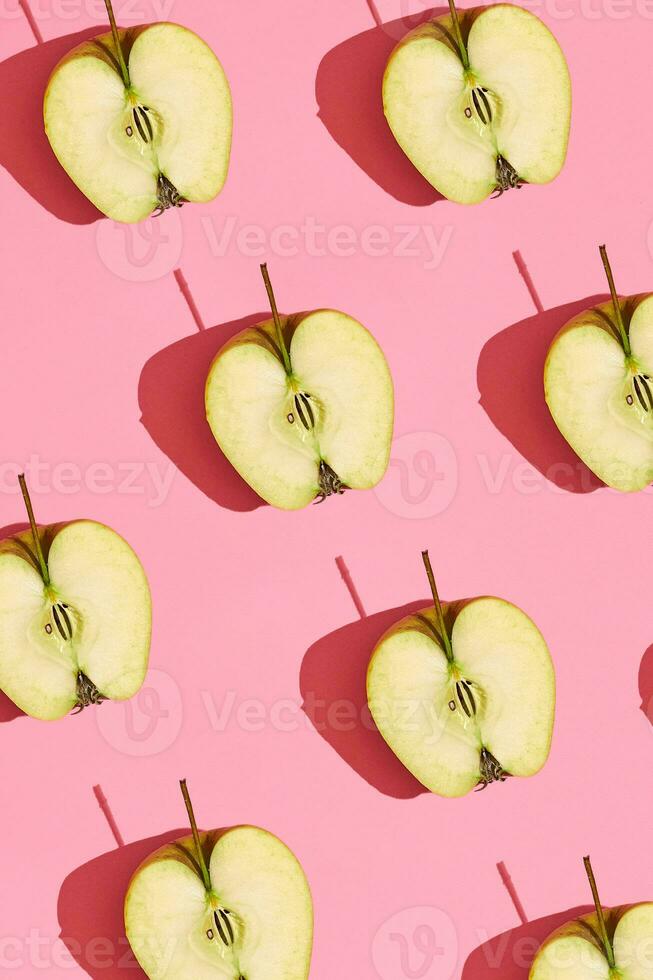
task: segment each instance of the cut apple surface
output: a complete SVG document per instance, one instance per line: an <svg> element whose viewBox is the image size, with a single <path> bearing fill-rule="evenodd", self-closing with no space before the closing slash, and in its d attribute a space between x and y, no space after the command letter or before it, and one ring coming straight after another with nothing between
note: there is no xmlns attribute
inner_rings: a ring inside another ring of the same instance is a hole
<svg viewBox="0 0 653 980"><path fill-rule="evenodd" d="M50 78L43 103L46 134L59 161L75 183L100 211L119 222L138 222L158 210L188 202L206 202L218 195L226 179L231 145L232 113L230 90L223 69L210 48L192 31L167 22L109 33L82 43L61 61Z"/></svg>
<svg viewBox="0 0 653 980"><path fill-rule="evenodd" d="M206 385L206 414L213 433L224 454L249 485L267 502L282 509L296 509L346 489L369 489L380 481L388 464L393 425L393 391L392 380L383 353L370 333L352 317L334 310L319 310L290 317L279 316L272 296L274 318L240 333L223 347L212 363Z"/></svg>
<svg viewBox="0 0 653 980"><path fill-rule="evenodd" d="M551 344L544 370L545 397L556 425L569 444L590 469L609 486L625 492L641 490L653 481L653 294L622 298L615 293L612 301L579 314L560 331ZM610 272L611 290L615 286Z"/></svg>
<svg viewBox="0 0 653 980"><path fill-rule="evenodd" d="M0 543L0 687L27 715L44 720L58 719L72 710L107 699L122 700L132 697L142 685L148 664L151 627L151 602L148 584L139 560L128 544L110 528L90 520L80 520L31 530Z"/></svg>
<svg viewBox="0 0 653 980"><path fill-rule="evenodd" d="M194 829L193 835L167 845L150 856L134 874L125 899L126 934L138 961L151 980L308 980L312 948L313 918L311 894L304 872L291 851L271 833L256 827L245 826L203 834Z"/></svg>
<svg viewBox="0 0 653 980"><path fill-rule="evenodd" d="M524 183L543 184L553 180L561 170L566 156L571 112L571 86L566 60L554 36L536 16L516 6L503 3L467 11L460 18L450 0L451 13L414 28L397 46L390 57L383 80L384 111L395 138L414 165L437 190L452 201L469 205Z"/></svg>
<svg viewBox="0 0 653 980"><path fill-rule="evenodd" d="M432 792L449 797L461 796L472 790L512 776L531 776L538 772L547 760L552 736L555 701L555 678L550 654L541 633L525 613L507 601L490 596L441 605L434 586L434 605L401 620L382 637L371 656L367 680L368 705L381 735L408 770Z"/></svg>
<svg viewBox="0 0 653 980"><path fill-rule="evenodd" d="M528 980L653 980L653 903L648 902L612 909L600 906L589 858L585 858L595 899L596 912L565 924L548 938L537 953Z"/></svg>

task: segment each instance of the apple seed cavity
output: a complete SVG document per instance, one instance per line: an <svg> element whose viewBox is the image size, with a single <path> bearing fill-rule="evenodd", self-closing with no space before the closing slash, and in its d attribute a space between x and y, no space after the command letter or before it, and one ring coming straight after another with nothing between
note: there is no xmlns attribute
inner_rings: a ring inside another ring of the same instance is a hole
<svg viewBox="0 0 653 980"><path fill-rule="evenodd" d="M50 623L46 624L45 630L48 635L52 635L54 626L60 638L65 642L72 641L74 630L73 623L74 615L68 604L63 602L54 602L50 609Z"/></svg>
<svg viewBox="0 0 653 980"><path fill-rule="evenodd" d="M472 682L465 680L458 680L455 685L456 696L454 701L450 702L450 708L452 703L454 704L454 711L458 707L468 719L477 716L477 704L472 689Z"/></svg>
<svg viewBox="0 0 653 980"><path fill-rule="evenodd" d="M493 116L491 104L488 98L489 89L479 86L471 88L471 100L472 104L465 109L465 114L467 118L472 118L473 112L483 125L488 125L492 120Z"/></svg>
<svg viewBox="0 0 653 980"><path fill-rule="evenodd" d="M497 112L497 98L489 89L475 83L468 91L464 106L464 116L477 126L480 121L480 132L491 126L493 119ZM507 161L503 155L498 154L496 164L496 188L493 197L499 197L506 191L513 188L520 189L525 182L517 173L512 165Z"/></svg>
<svg viewBox="0 0 653 980"><path fill-rule="evenodd" d="M651 390L651 379L649 375L643 374L634 374L632 377L632 388L644 413L648 414L653 408L653 394ZM626 402L630 407L634 404L633 395L629 393L626 397Z"/></svg>
<svg viewBox="0 0 653 980"><path fill-rule="evenodd" d="M448 701L448 707L452 712L459 711L463 714L463 727L472 719L476 719L478 711L478 704L481 699L482 692L478 688L475 696L473 689L474 683L461 677L455 660L452 642L440 598L428 551L422 551L422 557L432 594L436 619L439 630L437 638L441 643L454 677L453 697ZM487 748L483 745L480 756L480 779L477 785L477 790L484 790L492 782L503 782L510 776Z"/></svg>

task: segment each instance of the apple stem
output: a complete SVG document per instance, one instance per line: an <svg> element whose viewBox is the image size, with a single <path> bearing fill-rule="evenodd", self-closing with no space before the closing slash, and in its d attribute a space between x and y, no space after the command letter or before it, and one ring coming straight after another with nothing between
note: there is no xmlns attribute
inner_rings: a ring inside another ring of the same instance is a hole
<svg viewBox="0 0 653 980"><path fill-rule="evenodd" d="M458 13L455 4L455 0L448 0L456 40L459 50L462 62L465 70L469 70L470 64L467 49L463 40Z"/></svg>
<svg viewBox="0 0 653 980"><path fill-rule="evenodd" d="M271 282L267 268L267 264L263 263L260 267L267 293L272 313L276 331L278 344L281 352L285 369L288 376L292 376L292 368L289 354L284 339L279 315L275 297Z"/></svg>
<svg viewBox="0 0 653 980"><path fill-rule="evenodd" d="M445 622L442 607L437 588L429 556L428 550L422 551L422 556L434 601L435 609L443 644L448 661L452 663L454 659L452 646Z"/></svg>
<svg viewBox="0 0 653 980"><path fill-rule="evenodd" d="M613 948L608 936L603 909L600 900L596 881L592 867L590 857L586 856L583 860L591 889L597 914L601 936L610 968L614 970L616 965Z"/></svg>
<svg viewBox="0 0 653 980"><path fill-rule="evenodd" d="M601 245L599 249L609 286L614 309L615 316L620 335L623 348L627 357L631 357L631 348L629 338L624 325L621 308L620 306L613 276L605 245Z"/></svg>
<svg viewBox="0 0 653 980"><path fill-rule="evenodd" d="M198 861L207 893L212 893L212 888L211 881L201 845L200 837L195 818L192 804L187 786L186 779L180 780L181 791L184 800L190 823Z"/></svg>
<svg viewBox="0 0 653 980"><path fill-rule="evenodd" d="M46 587L50 587L50 578L48 568L43 553L39 534L30 497L25 478L25 474L20 474L18 478L30 525L36 554L42 578Z"/></svg>
<svg viewBox="0 0 653 980"><path fill-rule="evenodd" d="M129 89L131 86L130 76L124 56L113 9L112 0L104 0L111 28L114 44L122 75L125 88Z"/></svg>

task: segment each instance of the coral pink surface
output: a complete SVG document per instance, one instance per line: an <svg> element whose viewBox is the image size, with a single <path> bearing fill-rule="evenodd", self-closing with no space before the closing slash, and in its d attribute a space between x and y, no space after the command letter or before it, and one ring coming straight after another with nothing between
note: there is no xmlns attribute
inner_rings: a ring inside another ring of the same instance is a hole
<svg viewBox="0 0 653 980"><path fill-rule="evenodd" d="M168 17L197 31L217 52L231 81L235 108L234 147L228 184L218 200L127 229L100 217L58 169L41 132L40 101L47 74L77 36L102 29L102 4L88 0L33 0L33 28L16 0L3 0L1 15L3 355L0 526L25 520L15 476L25 468L40 522L92 516L122 532L139 554L150 578L155 606L151 669L144 690L129 705L106 705L50 725L27 719L0 697L3 788L1 973L17 977L138 977L121 931L122 898L129 875L143 856L186 826L177 779L187 777L201 826L257 823L275 832L295 850L311 882L317 915L312 976L318 980L525 980L534 942L590 897L580 858L590 852L606 904L653 898L649 860L653 699L650 526L651 494L625 496L598 486L554 431L542 401L542 363L550 337L569 316L606 290L597 245L606 241L621 292L653 290L651 134L647 121L653 7L644 0L541 0L530 5L554 30L570 62L575 109L567 166L551 186L523 189L469 210L439 199L403 159L384 126L378 103L382 66L394 42L426 9L414 0L289 0L219 3L186 0L117 2L118 21L126 25ZM451 802L423 793L369 728L363 709L365 665L376 638L406 607L429 596L419 554L428 546L445 599L488 593L511 599L533 616L550 645L558 677L557 723L550 761L541 774ZM211 357L240 324L267 312L258 264L267 259L283 312L333 305L357 317L373 331L389 359L396 387L396 426L391 465L381 486L287 515L262 505L221 459L202 419L202 386Z"/></svg>

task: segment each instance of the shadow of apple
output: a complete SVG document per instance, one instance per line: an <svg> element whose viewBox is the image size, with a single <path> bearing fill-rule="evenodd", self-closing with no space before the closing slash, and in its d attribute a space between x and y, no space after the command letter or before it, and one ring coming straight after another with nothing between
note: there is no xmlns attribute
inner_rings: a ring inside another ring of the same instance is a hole
<svg viewBox="0 0 653 980"><path fill-rule="evenodd" d="M382 100L382 80L387 61L394 47L403 36L419 24L445 13L445 8L438 8L389 22L351 38L329 51L322 59L316 76L316 96L319 108L318 116L334 140L373 181L399 201L416 206L425 206L444 199L422 176L399 147L384 116Z"/></svg>
<svg viewBox="0 0 653 980"><path fill-rule="evenodd" d="M25 713L3 692L0 692L0 724L10 722L19 717L26 717Z"/></svg>
<svg viewBox="0 0 653 980"><path fill-rule="evenodd" d="M90 976L99 980L121 980L127 971L130 978L147 977L138 965L125 935L123 916L124 899L131 876L142 861L158 848L188 834L189 830L176 830L122 846L91 860L68 875L60 889L58 903L58 917L61 939L78 965Z"/></svg>
<svg viewBox="0 0 653 980"><path fill-rule="evenodd" d="M303 701L302 708L316 730L349 766L379 792L399 799L409 799L428 792L403 765L387 745L373 722L367 705L366 686L367 667L373 648L384 632L403 617L428 605L428 599L368 616L336 630L313 644L304 656L300 676L300 687Z"/></svg>
<svg viewBox="0 0 653 980"><path fill-rule="evenodd" d="M638 682L641 701L641 710L647 718L649 722L653 725L653 644L647 648L644 654L640 665Z"/></svg>
<svg viewBox="0 0 653 980"><path fill-rule="evenodd" d="M31 197L57 218L73 224L88 224L104 217L75 185L57 161L45 134L43 123L43 99L49 76L61 58L81 42L100 33L96 27L38 44L9 58L0 64L0 88L3 94L3 137L0 149L0 162Z"/></svg>
<svg viewBox="0 0 653 980"><path fill-rule="evenodd" d="M477 366L477 382L480 394L480 403L492 422L512 444L519 453L548 480L566 491L578 493L592 492L605 485L582 462L557 429L544 399L543 374L545 361L550 344L558 330L576 315L604 301L606 297L594 295L529 317L505 329L490 339L482 349Z"/></svg>
<svg viewBox="0 0 653 980"><path fill-rule="evenodd" d="M208 329L204 329L167 347L151 357L145 365L140 376L138 394L142 423L159 448L191 482L207 496L221 506L234 511L251 511L266 504L243 480L222 453L212 434L206 418L205 405L205 384L211 362L223 344L240 331L269 318L269 314L258 313Z"/></svg>
<svg viewBox="0 0 653 980"><path fill-rule="evenodd" d="M519 926L485 942L474 950L467 959L462 970L461 980L528 980L531 965L540 946L553 932L568 922L593 910L589 906L584 906L538 919Z"/></svg>

